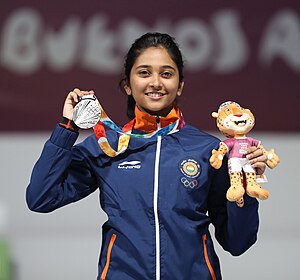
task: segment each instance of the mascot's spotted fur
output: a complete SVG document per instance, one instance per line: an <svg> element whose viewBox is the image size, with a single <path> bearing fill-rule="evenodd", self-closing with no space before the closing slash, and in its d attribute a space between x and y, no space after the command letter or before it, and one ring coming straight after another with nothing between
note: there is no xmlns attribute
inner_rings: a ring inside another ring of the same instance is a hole
<svg viewBox="0 0 300 280"><path fill-rule="evenodd" d="M214 168L219 169L221 166L224 155L228 152L229 156L228 166L230 175L230 181L231 185L227 192L227 199L230 201L236 201L238 206L242 207L244 203L243 197L246 188L246 192L249 196L261 199L267 199L269 196L269 192L261 187L256 180L256 173L245 156L247 148L251 146L256 146L260 148L264 154L268 156L267 165L268 167L272 168L276 167L280 160L278 156L274 153L274 149L267 151L264 148L261 144L260 141L246 136L248 132L252 129L255 123L255 117L249 109L245 109L235 102L231 101L227 101L220 105L218 112L213 112L212 116L217 119L217 126L219 129L228 139L221 142L218 150L213 150L210 159L210 163Z"/></svg>

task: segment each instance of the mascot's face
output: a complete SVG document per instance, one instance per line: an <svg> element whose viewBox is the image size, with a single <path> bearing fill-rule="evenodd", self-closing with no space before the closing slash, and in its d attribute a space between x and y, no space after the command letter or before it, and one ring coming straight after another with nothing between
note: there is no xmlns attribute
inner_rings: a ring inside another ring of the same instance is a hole
<svg viewBox="0 0 300 280"><path fill-rule="evenodd" d="M227 137L244 137L253 127L255 123L255 120L254 116L250 110L242 108L239 104L229 101L222 104L219 109L218 113L214 112L212 114L213 117L217 119L217 125L220 131Z"/></svg>

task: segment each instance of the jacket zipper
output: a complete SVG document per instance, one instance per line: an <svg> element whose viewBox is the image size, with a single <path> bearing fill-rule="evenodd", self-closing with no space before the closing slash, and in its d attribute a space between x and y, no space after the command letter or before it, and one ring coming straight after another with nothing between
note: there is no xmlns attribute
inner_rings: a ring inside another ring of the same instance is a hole
<svg viewBox="0 0 300 280"><path fill-rule="evenodd" d="M106 263L101 275L101 280L105 280L108 272L108 270L110 263L111 253L114 243L116 239L116 234L113 234L111 237L108 247L108 249L106 259Z"/></svg>
<svg viewBox="0 0 300 280"><path fill-rule="evenodd" d="M159 163L160 159L161 143L161 136L158 136L157 139L156 154L155 159L154 180L154 191L153 206L154 210L155 228L156 251L156 262L155 260L156 266L156 280L160 280L160 229L158 213L158 198L159 178ZM160 119L158 115L156 119L158 129L160 129Z"/></svg>
<svg viewBox="0 0 300 280"><path fill-rule="evenodd" d="M204 250L204 255L206 263L211 275L212 280L216 280L216 278L214 270L209 259L207 248L207 236L205 233L202 237L203 246Z"/></svg>

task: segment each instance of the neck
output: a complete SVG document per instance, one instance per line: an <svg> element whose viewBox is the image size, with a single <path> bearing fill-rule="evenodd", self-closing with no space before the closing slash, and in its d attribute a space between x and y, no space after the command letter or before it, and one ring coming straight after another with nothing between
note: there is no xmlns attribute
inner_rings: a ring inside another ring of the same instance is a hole
<svg viewBox="0 0 300 280"><path fill-rule="evenodd" d="M150 115L157 117L157 116L162 117L167 117L168 115L175 106L176 108L175 104L174 104L169 107L163 109L159 111L155 111L145 110L140 107L137 104L136 107L140 110L138 111L144 112Z"/></svg>

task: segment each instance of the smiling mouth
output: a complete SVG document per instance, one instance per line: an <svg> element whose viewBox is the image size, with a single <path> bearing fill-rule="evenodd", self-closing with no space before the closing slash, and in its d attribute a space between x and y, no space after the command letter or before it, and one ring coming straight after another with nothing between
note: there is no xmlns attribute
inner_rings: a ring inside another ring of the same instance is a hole
<svg viewBox="0 0 300 280"><path fill-rule="evenodd" d="M146 93L146 96L153 97L161 97L165 95L164 93L152 92L148 92L150 93Z"/></svg>
<svg viewBox="0 0 300 280"><path fill-rule="evenodd" d="M238 121L234 121L235 125L239 126L243 126L246 125L247 121L245 120L242 120Z"/></svg>

